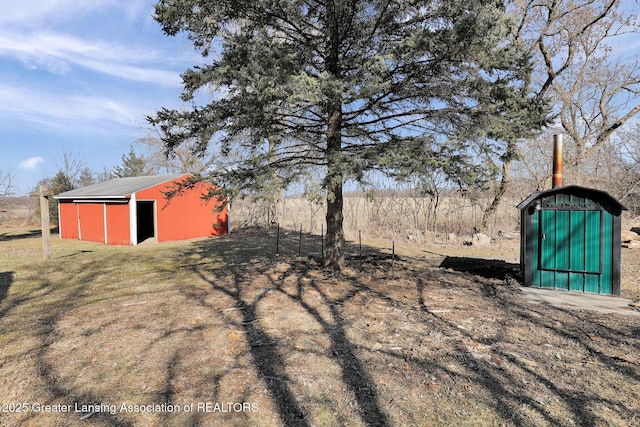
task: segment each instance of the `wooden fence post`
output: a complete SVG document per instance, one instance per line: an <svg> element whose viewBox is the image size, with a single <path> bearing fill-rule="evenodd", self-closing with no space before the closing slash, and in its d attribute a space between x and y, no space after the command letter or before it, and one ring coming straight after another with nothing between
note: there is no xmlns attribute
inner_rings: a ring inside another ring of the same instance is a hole
<svg viewBox="0 0 640 427"><path fill-rule="evenodd" d="M43 255L44 259L51 259L51 248L50 227L49 204L48 198L49 194L48 186L39 186L40 200L41 220L41 224L43 243Z"/></svg>

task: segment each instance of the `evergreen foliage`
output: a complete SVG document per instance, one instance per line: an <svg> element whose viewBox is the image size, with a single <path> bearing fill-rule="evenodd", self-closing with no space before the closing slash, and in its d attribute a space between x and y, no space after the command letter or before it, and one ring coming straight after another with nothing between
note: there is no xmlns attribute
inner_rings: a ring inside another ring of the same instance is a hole
<svg viewBox="0 0 640 427"><path fill-rule="evenodd" d="M148 120L158 128L169 152L186 140L197 141L195 149L203 152L212 144L217 144L228 165L211 178L231 192L249 188L285 187L311 169L321 169L327 198L327 264L339 270L343 265L342 186L346 180L363 181L371 170L406 176L421 168L440 169L458 183L482 180L498 172L486 167L484 162L504 155L500 142L527 136L546 122L546 104L529 96L530 60L517 43L510 40L512 22L506 15L501 0L451 0L429 1L407 0L160 0L155 7L155 18L168 36L184 32L203 56L203 63L183 72L183 100L191 105L187 110L162 109Z"/></svg>
<svg viewBox="0 0 640 427"><path fill-rule="evenodd" d="M80 185L79 181L68 173L66 173L63 169L59 169L52 178L45 178L39 181L37 185L30 191L30 196L35 197L39 196L39 190L40 186L46 186L49 190L51 194L59 194L63 192L72 190L76 188ZM49 215L51 223L56 224L58 223L58 203L53 198L49 198ZM37 217L41 215L39 204L35 212Z"/></svg>
<svg viewBox="0 0 640 427"><path fill-rule="evenodd" d="M147 164L147 160L142 156L138 156L133 149L133 147L130 147L130 152L126 155L122 155L122 165L119 165L114 168L111 174L113 178L118 178L142 176L150 175L154 173Z"/></svg>

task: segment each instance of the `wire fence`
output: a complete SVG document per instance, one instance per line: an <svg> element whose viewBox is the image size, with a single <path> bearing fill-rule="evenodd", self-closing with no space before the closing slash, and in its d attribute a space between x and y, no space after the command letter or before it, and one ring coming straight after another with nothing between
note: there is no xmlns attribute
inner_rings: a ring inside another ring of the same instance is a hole
<svg viewBox="0 0 640 427"><path fill-rule="evenodd" d="M273 229L273 257L295 256L300 258L304 257L316 260L320 265L324 265L326 254L326 238L324 225L320 225L320 235L305 232L302 223L294 229L281 227L278 222ZM357 267L362 270L365 264L373 263L378 264L382 263L386 265L395 276L396 262L399 258L396 253L395 240L391 240L390 254L383 250L363 245L362 241L363 233L359 229L356 241L347 241L344 248L346 261L353 267Z"/></svg>
<svg viewBox="0 0 640 427"><path fill-rule="evenodd" d="M453 233L459 236L472 235L475 229L481 228L482 214L487 200L473 200L463 197L446 197L435 207L428 204L429 200L405 197L385 196L371 200L361 196L345 196L343 229L347 238L354 240L360 232L365 237L400 241L407 240L419 243L429 243L445 239ZM303 224L303 231L319 235L326 226L325 218L326 208L323 203L315 203L300 197L286 197L276 206L265 201L241 200L235 202L233 210L235 223L238 228L255 226L264 227L275 227L278 222L282 228L296 230ZM519 225L519 212L514 206L522 200L509 199L499 208L486 233L493 236L500 234L516 233Z"/></svg>

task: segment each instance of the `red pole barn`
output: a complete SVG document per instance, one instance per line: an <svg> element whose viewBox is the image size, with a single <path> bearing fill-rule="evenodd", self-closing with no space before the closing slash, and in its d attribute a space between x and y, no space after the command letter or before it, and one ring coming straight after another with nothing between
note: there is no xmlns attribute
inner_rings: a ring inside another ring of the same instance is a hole
<svg viewBox="0 0 640 427"><path fill-rule="evenodd" d="M60 236L64 239L75 239L99 242L115 245L136 245L148 239L153 239L157 242L180 240L228 233L228 207L214 197L207 200L202 198L213 186L207 183L200 182L168 199L165 193L175 185L189 178L189 173L176 175L118 178L62 193L53 197L58 200Z"/></svg>

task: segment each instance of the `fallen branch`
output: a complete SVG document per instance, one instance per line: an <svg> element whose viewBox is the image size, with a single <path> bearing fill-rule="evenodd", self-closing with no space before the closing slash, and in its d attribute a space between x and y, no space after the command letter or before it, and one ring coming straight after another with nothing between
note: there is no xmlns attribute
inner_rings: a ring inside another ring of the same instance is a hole
<svg viewBox="0 0 640 427"><path fill-rule="evenodd" d="M141 305L146 304L147 301L143 301L139 302L135 302L122 304L123 307L138 305Z"/></svg>

